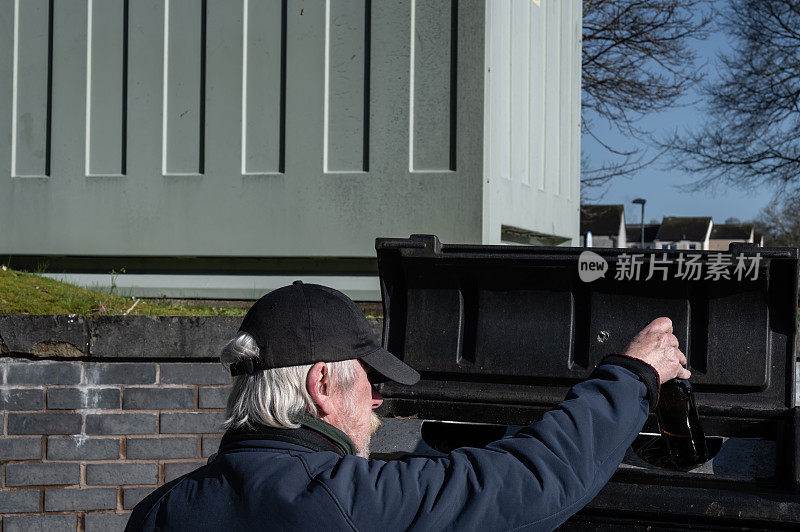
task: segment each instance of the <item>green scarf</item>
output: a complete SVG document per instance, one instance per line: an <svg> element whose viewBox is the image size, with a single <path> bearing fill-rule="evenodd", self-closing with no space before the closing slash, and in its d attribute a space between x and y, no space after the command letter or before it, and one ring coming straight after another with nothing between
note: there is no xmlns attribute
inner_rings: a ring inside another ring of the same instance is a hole
<svg viewBox="0 0 800 532"><path fill-rule="evenodd" d="M353 442L345 433L332 425L320 419L313 416L304 410L299 413L294 415L292 420L309 429L320 434L328 439L345 455L357 455L357 451Z"/></svg>

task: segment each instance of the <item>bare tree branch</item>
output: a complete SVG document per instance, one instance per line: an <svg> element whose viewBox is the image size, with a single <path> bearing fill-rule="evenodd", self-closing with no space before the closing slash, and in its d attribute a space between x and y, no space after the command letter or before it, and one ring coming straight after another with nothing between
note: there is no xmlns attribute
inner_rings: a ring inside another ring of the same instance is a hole
<svg viewBox="0 0 800 532"><path fill-rule="evenodd" d="M777 246L800 247L800 196L794 194L775 199L761 211L753 222L755 231L763 233L766 246Z"/></svg>
<svg viewBox="0 0 800 532"><path fill-rule="evenodd" d="M800 188L800 137L800 63L800 0L731 0L728 8L723 13L722 25L733 43L731 52L720 58L721 71L718 81L705 87L708 103L709 120L700 129L682 134L676 133L660 145L672 148L672 162L681 169L701 175L694 185L696 189L718 184L749 188L766 185L795 194Z"/></svg>
<svg viewBox="0 0 800 532"><path fill-rule="evenodd" d="M637 123L643 116L672 107L687 90L702 79L696 68L696 55L690 46L689 40L706 38L711 13L701 8L707 0L583 0L582 88L583 132L595 138L609 153L610 159L594 167L588 158L582 158L582 184L591 187L602 186L615 177L630 175L651 163L662 153L651 155L640 149L628 150L616 148L597 134L594 123L586 117L592 116L630 137L640 139L651 134Z"/></svg>

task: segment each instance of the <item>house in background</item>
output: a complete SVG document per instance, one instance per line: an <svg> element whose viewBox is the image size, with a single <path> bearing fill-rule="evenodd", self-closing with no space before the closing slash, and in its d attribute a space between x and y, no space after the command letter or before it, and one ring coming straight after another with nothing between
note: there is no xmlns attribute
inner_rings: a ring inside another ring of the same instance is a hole
<svg viewBox="0 0 800 532"><path fill-rule="evenodd" d="M628 248L642 248L641 239L641 232L642 224L628 224L626 227L626 239ZM654 246L654 241L661 225L657 223L652 223L650 224L644 224L644 249L652 249Z"/></svg>
<svg viewBox="0 0 800 532"><path fill-rule="evenodd" d="M605 248L626 247L626 228L623 204L616 205L582 205L580 217L580 246ZM587 243L587 236L591 232L591 242Z"/></svg>
<svg viewBox="0 0 800 532"><path fill-rule="evenodd" d="M736 223L714 224L711 217L664 217L661 223L644 224L644 249L677 249L718 250L727 251L731 242L754 243L761 247L765 244L763 234L755 232L753 223ZM615 247L642 248L642 224L628 224L624 226L624 235L617 233L617 225L621 219L624 224L624 209L622 205L581 205L580 240L581 246L585 246L586 236L589 231L592 235L591 247Z"/></svg>
<svg viewBox="0 0 800 532"><path fill-rule="evenodd" d="M664 217L654 240L654 249L689 249L708 250L713 223L711 217Z"/></svg>
<svg viewBox="0 0 800 532"><path fill-rule="evenodd" d="M759 243L755 241L755 234L753 224L739 223L737 224L716 224L713 226L709 242L709 249L727 251L730 243L734 242L751 243ZM763 245L763 236L759 235L760 245Z"/></svg>

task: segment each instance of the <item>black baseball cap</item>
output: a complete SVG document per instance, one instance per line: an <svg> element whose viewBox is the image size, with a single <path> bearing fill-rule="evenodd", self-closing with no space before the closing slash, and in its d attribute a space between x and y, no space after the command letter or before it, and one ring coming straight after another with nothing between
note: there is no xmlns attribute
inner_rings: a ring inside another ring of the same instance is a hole
<svg viewBox="0 0 800 532"><path fill-rule="evenodd" d="M416 371L386 350L382 348L369 323L357 306L346 296L337 290L324 286L296 281L291 285L281 287L260 298L247 312L238 331L248 333L255 339L260 351L259 359L249 359L235 362L229 366L232 375L251 374L264 369L355 359L359 359L384 377L402 384L413 385L421 378Z"/></svg>

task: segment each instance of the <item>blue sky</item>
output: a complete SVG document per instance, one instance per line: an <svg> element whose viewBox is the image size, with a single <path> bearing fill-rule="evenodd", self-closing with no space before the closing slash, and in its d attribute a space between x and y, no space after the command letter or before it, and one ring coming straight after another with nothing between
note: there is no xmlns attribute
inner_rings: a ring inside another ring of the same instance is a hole
<svg viewBox="0 0 800 532"><path fill-rule="evenodd" d="M630 202L636 197L646 198L645 222L666 216L712 216L715 223L721 223L731 216L744 221L754 218L769 201L773 193L771 189L747 190L718 186L714 189L697 192L686 192L686 184L692 183L696 176L672 169L664 168L665 160L659 160L641 170L635 176L618 178L611 182L603 196L598 198L599 191L589 190L590 203L609 203L625 205L627 223L639 223L641 216L641 207ZM683 99L684 105L643 119L637 125L650 130L658 136L663 137L676 130L680 131L699 127L707 115L698 94L694 92ZM699 58L698 62L708 81L716 77L717 53L726 50L725 34L713 33L707 41L694 42ZM604 128L600 119L595 119L597 133L602 135L603 140L622 150L647 146L643 142L623 136L617 132ZM582 135L582 150L595 164L608 158L608 153L590 136Z"/></svg>

